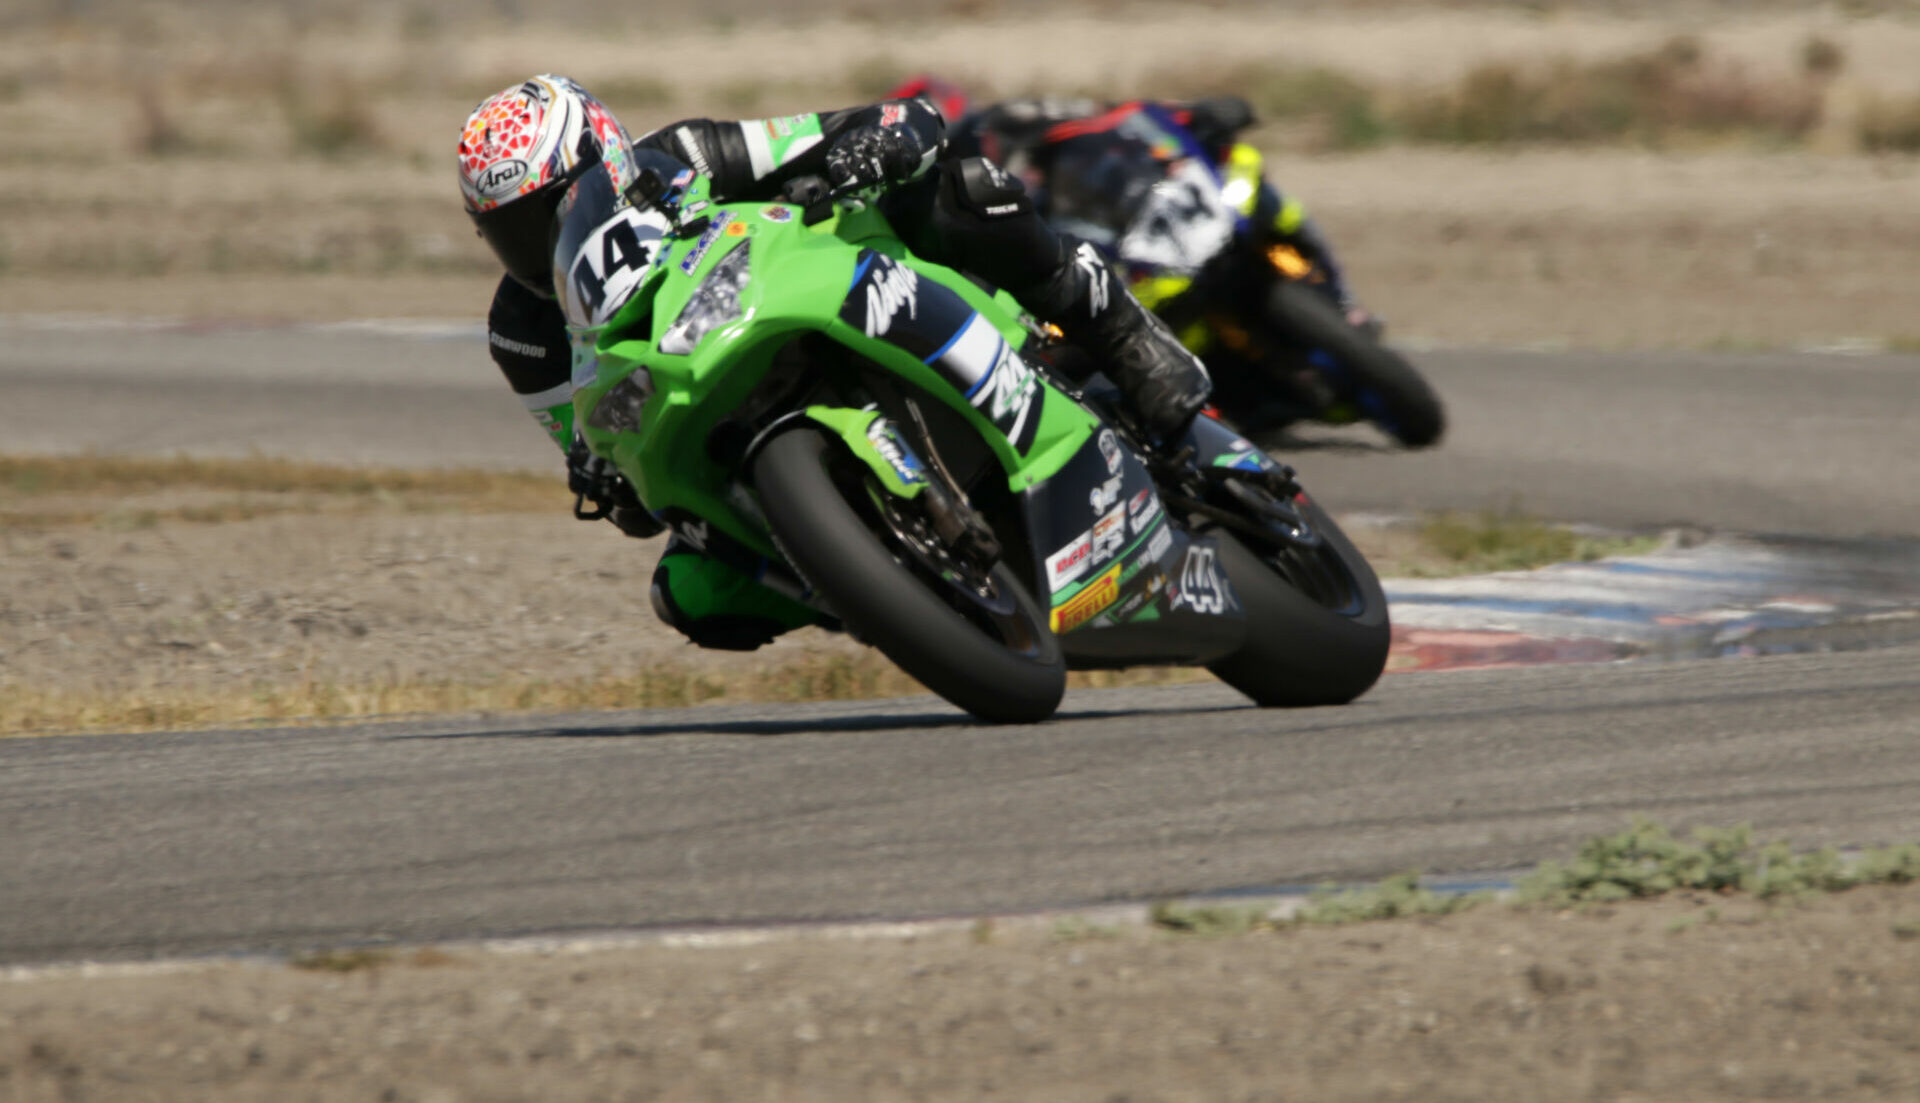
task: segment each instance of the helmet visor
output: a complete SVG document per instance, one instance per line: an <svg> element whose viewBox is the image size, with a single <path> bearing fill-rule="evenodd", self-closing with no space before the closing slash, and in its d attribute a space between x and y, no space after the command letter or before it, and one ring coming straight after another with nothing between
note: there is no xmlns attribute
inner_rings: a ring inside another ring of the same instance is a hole
<svg viewBox="0 0 1920 1103"><path fill-rule="evenodd" d="M551 299L555 295L551 268L554 209L561 190L549 189L471 216L479 233L513 278L541 297Z"/></svg>

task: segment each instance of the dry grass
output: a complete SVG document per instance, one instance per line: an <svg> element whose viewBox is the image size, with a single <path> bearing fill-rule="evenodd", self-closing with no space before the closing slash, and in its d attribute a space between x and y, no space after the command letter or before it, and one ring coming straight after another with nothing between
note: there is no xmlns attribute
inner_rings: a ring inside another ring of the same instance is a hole
<svg viewBox="0 0 1920 1103"><path fill-rule="evenodd" d="M486 512L513 512L551 508L559 497L553 475L468 469L409 469L347 467L257 456L244 459L94 455L62 457L0 455L0 505L57 496L124 498L161 491L200 490L266 495L328 496L421 507L436 506ZM163 515L171 519L214 522L245 518L226 506L187 508ZM260 512L283 512L290 508L255 504L245 507ZM102 510L75 511L82 517L96 517Z"/></svg>
<svg viewBox="0 0 1920 1103"><path fill-rule="evenodd" d="M619 709L681 708L711 703L849 701L923 694L925 690L876 651L852 656L816 656L749 671L718 672L685 665L663 665L632 673L569 679L503 677L487 681L415 679L348 683L320 680L250 685L171 685L93 690L8 684L0 696L0 737L97 732L126 732L344 722L428 715L564 712ZM1070 688L1105 688L1192 683L1211 679L1205 671L1185 668L1146 668L1128 671L1075 672L1068 677Z"/></svg>

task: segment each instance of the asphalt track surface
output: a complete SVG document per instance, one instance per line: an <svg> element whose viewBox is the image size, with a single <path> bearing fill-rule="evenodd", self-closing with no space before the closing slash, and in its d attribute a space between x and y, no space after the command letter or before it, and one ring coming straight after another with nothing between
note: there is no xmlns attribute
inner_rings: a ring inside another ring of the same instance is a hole
<svg viewBox="0 0 1920 1103"><path fill-rule="evenodd" d="M1504 869L1556 854L1641 812L1675 823L1746 821L1806 845L1920 838L1920 756L1913 752L1920 705L1920 649L1865 653L1393 676L1353 707L1281 713L1256 710L1218 686L1075 694L1056 722L1017 729L980 727L928 697L845 706L701 708L507 723L17 740L0 746L0 961L271 949L381 938L412 940L669 924L988 913L1418 868L1442 870Z"/></svg>
<svg viewBox="0 0 1920 1103"><path fill-rule="evenodd" d="M754 707L295 731L87 737L0 742L0 960L15 962L689 924L999 912L1420 868L1460 872L1527 865L1643 812L1677 824L1748 822L1804 846L1920 839L1920 648L1852 653L1391 676L1353 707L1285 713L1253 710L1220 686L1073 694L1057 721L1037 728L981 728L931 698L842 706ZM1380 451L1363 430L1328 434L1287 456L1335 510L1523 505L1545 515L1634 526L1684 522L1725 530L1913 538L1920 527L1920 361L1887 357L1488 353L1422 356L1454 415L1450 441L1431 455ZM292 332L100 334L0 327L0 451L264 452L368 463L553 464L475 343Z"/></svg>

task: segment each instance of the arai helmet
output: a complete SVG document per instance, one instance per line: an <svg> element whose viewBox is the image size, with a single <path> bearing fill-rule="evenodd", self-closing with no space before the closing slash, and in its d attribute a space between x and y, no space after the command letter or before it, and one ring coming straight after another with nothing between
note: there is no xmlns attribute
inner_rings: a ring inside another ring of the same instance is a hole
<svg viewBox="0 0 1920 1103"><path fill-rule="evenodd" d="M460 182L466 209L481 234L514 279L545 298L554 297L551 268L554 210L569 185L593 164L605 163L616 188L625 188L632 171L631 138L607 107L569 77L542 74L500 92L480 104L468 118L459 144Z"/></svg>

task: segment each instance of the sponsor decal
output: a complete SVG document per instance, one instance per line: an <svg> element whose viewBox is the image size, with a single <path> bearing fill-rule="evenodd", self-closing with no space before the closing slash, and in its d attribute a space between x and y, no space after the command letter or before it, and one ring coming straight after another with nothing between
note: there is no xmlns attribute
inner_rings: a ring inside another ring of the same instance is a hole
<svg viewBox="0 0 1920 1103"><path fill-rule="evenodd" d="M1149 543L1142 558L1143 562L1153 562L1162 559L1172 547L1172 531L1170 527L1162 527ZM1165 581L1162 575L1161 583Z"/></svg>
<svg viewBox="0 0 1920 1103"><path fill-rule="evenodd" d="M906 112L905 105L898 103L889 103L882 106L880 121L880 125L884 127L897 127L905 120Z"/></svg>
<svg viewBox="0 0 1920 1103"><path fill-rule="evenodd" d="M1162 513L1162 504L1150 488L1141 492L1128 504L1129 524L1132 533L1137 536L1145 532Z"/></svg>
<svg viewBox="0 0 1920 1103"><path fill-rule="evenodd" d="M1204 615L1224 613L1227 608L1227 596L1219 573L1215 548L1196 542L1189 547L1181 571L1180 589L1171 602L1173 608L1185 607Z"/></svg>
<svg viewBox="0 0 1920 1103"><path fill-rule="evenodd" d="M1046 564L1050 591L1054 591L1077 579L1091 566L1092 534L1091 530L1085 532L1049 557Z"/></svg>
<svg viewBox="0 0 1920 1103"><path fill-rule="evenodd" d="M866 313L865 334L870 337L882 337L891 329L898 314L904 310L907 319L913 319L917 313L919 285L917 274L910 268L884 255L875 255L872 272L866 287Z"/></svg>
<svg viewBox="0 0 1920 1103"><path fill-rule="evenodd" d="M1109 271L1092 243L1083 242L1075 252L1075 262L1089 282L1089 316L1097 316L1108 309L1110 298Z"/></svg>
<svg viewBox="0 0 1920 1103"><path fill-rule="evenodd" d="M1235 470L1260 471L1265 470L1265 459L1257 453L1248 452L1235 455L1223 454L1215 457L1213 467Z"/></svg>
<svg viewBox="0 0 1920 1103"><path fill-rule="evenodd" d="M1124 475L1114 475L1105 482L1093 488L1089 493L1089 500L1094 515L1102 514L1111 509L1120 496L1124 479ZM1141 491L1141 498L1148 495L1149 491Z"/></svg>
<svg viewBox="0 0 1920 1103"><path fill-rule="evenodd" d="M969 401L1017 444L1024 438L1022 431L1028 418L1033 398L1038 389L1038 378L1014 348L1003 340L999 344L999 354L988 374L971 396Z"/></svg>
<svg viewBox="0 0 1920 1103"><path fill-rule="evenodd" d="M733 237L741 237L746 236L749 231L748 224L743 221L731 221L726 228L726 235Z"/></svg>
<svg viewBox="0 0 1920 1103"><path fill-rule="evenodd" d="M534 416L537 421L549 435L559 439L566 433L567 427L560 419L555 417L548 409L534 410Z"/></svg>
<svg viewBox="0 0 1920 1103"><path fill-rule="evenodd" d="M1097 563L1105 561L1120 551L1125 542L1127 532L1124 508L1117 505L1099 520L1092 529L1092 562Z"/></svg>
<svg viewBox="0 0 1920 1103"><path fill-rule="evenodd" d="M709 533L708 522L704 520L678 522L674 527L676 533L683 541L699 551L704 552L708 550Z"/></svg>
<svg viewBox="0 0 1920 1103"><path fill-rule="evenodd" d="M532 344L508 338L496 332L489 331L489 343L506 351L538 359L544 359L547 351L544 346Z"/></svg>
<svg viewBox="0 0 1920 1103"><path fill-rule="evenodd" d="M1111 429L1102 429L1098 438L1098 445L1103 455L1110 474L1119 474L1123 463L1121 446Z"/></svg>
<svg viewBox="0 0 1920 1103"><path fill-rule="evenodd" d="M1090 583L1064 605L1052 610L1051 627L1056 634L1068 632L1093 619L1117 601L1119 592L1118 582L1120 567L1116 564Z"/></svg>
<svg viewBox="0 0 1920 1103"><path fill-rule="evenodd" d="M676 174L671 182L671 186L677 188L684 188L690 185L693 181L695 177L695 173L690 169L684 169Z"/></svg>
<svg viewBox="0 0 1920 1103"><path fill-rule="evenodd" d="M723 211L714 217L707 229L703 231L692 249L678 265L683 274L691 275L701 262L711 247L734 219L730 212Z"/></svg>
<svg viewBox="0 0 1920 1103"><path fill-rule="evenodd" d="M516 158L496 162L486 167L475 179L475 188L487 197L496 197L509 194L525 179L530 169L527 161Z"/></svg>
<svg viewBox="0 0 1920 1103"><path fill-rule="evenodd" d="M791 221L793 217L793 212L791 208L780 205L773 205L762 208L760 213L763 218L770 222L783 224Z"/></svg>
<svg viewBox="0 0 1920 1103"><path fill-rule="evenodd" d="M902 482L910 485L924 481L924 472L917 457L912 453L891 423L883 418L878 418L870 424L866 434L868 441L888 463Z"/></svg>

